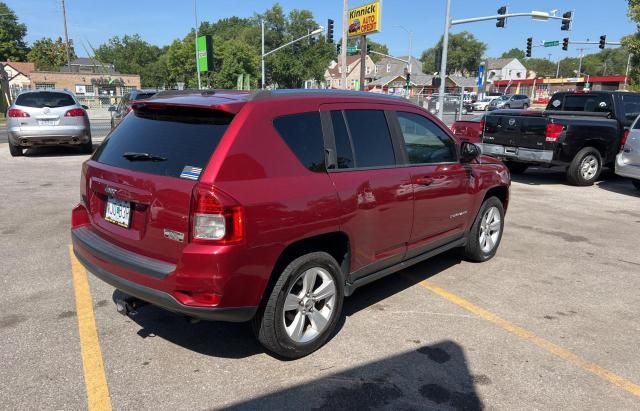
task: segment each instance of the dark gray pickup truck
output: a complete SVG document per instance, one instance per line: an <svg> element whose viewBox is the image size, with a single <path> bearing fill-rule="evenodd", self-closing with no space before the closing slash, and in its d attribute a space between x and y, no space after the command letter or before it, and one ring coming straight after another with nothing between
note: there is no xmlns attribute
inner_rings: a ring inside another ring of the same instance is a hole
<svg viewBox="0 0 640 411"><path fill-rule="evenodd" d="M529 165L542 166L565 166L567 170L567 179L572 185L584 186L593 184L598 178L603 166L613 165L624 135L640 112L640 93L613 91L598 91L596 92L562 92L554 94L544 111L522 110L498 110L486 115L482 141L483 153L503 160L512 173L523 173Z"/></svg>

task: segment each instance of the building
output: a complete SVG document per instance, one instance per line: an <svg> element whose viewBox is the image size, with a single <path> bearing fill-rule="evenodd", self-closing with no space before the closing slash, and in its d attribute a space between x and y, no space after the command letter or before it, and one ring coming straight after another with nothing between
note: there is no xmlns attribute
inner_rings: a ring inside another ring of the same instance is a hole
<svg viewBox="0 0 640 411"><path fill-rule="evenodd" d="M21 89L28 89L30 86L30 75L35 69L34 63L22 62L1 62L8 79L10 92L13 98Z"/></svg>
<svg viewBox="0 0 640 411"><path fill-rule="evenodd" d="M354 55L352 56L347 56L347 68L346 89L356 90L359 89L360 73L360 65L361 59L359 55ZM342 89L343 87L341 78L342 74L341 56L337 61L332 61L324 74L325 82L327 88ZM375 69L375 64L367 54L365 62L365 87L373 78L373 73Z"/></svg>
<svg viewBox="0 0 640 411"><path fill-rule="evenodd" d="M396 59L394 58L385 57L378 61L375 65L373 76L374 79L391 76L403 76L408 65L402 61L397 60L409 61L409 56L401 56ZM411 75L419 75L423 74L422 69L423 66L421 61L412 56L410 61L411 69Z"/></svg>
<svg viewBox="0 0 640 411"><path fill-rule="evenodd" d="M516 58L501 58L499 59L491 59L487 60L486 70L488 83L498 80L506 80L527 79L527 68Z"/></svg>
<svg viewBox="0 0 640 411"><path fill-rule="evenodd" d="M607 91L620 90L625 88L626 76L584 76L586 77L566 78L542 78L511 80L502 80L494 81L491 88L491 91L509 94L526 94L535 102L545 103L555 93L561 91L589 90L596 91L606 90Z"/></svg>

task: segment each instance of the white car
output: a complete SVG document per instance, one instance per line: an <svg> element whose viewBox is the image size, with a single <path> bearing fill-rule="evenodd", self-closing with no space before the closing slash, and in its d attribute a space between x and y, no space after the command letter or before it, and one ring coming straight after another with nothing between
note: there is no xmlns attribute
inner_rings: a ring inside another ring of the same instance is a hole
<svg viewBox="0 0 640 411"><path fill-rule="evenodd" d="M473 111L486 111L488 106L491 101L500 96L490 96L476 102L472 104Z"/></svg>
<svg viewBox="0 0 640 411"><path fill-rule="evenodd" d="M621 176L631 178L633 185L640 191L640 124L638 120L639 116L628 131L625 131L626 141L623 138L623 144L622 149L616 157L615 168L615 173Z"/></svg>

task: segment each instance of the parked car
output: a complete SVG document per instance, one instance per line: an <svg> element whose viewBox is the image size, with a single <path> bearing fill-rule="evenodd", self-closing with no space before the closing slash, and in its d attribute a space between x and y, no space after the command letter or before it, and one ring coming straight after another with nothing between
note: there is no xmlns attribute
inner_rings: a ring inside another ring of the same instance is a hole
<svg viewBox="0 0 640 411"><path fill-rule="evenodd" d="M471 105L471 110L468 111L486 111L491 101L499 97L500 96L489 96L475 102Z"/></svg>
<svg viewBox="0 0 640 411"><path fill-rule="evenodd" d="M599 176L603 166L613 166L616 155L619 151L624 133L640 113L640 93L601 91L595 92L561 92L553 95L545 111L499 110L486 115L483 137L483 153L505 160L512 173L524 172L529 165L566 167L567 178L570 184L581 186L593 184Z"/></svg>
<svg viewBox="0 0 640 411"><path fill-rule="evenodd" d="M444 97L444 113L457 113L460 109L460 96L453 94L446 94ZM432 114L436 115L439 101L439 95L436 93L430 96L424 103L424 107ZM467 109L463 103L462 114L467 114Z"/></svg>
<svg viewBox="0 0 640 411"><path fill-rule="evenodd" d="M453 123L451 127L452 133L461 140L470 142L476 144L481 144L482 132L484 128L484 114L482 115L478 115L466 120L458 120Z"/></svg>
<svg viewBox="0 0 640 411"><path fill-rule="evenodd" d="M620 153L616 156L615 169L615 173L621 176L630 178L634 186L640 191L640 124L637 117L630 128L624 132L623 138L621 142L621 148Z"/></svg>
<svg viewBox="0 0 640 411"><path fill-rule="evenodd" d="M480 155L477 146L457 140L440 120L405 100L370 93L280 90L253 94L230 91L165 95L134 103L133 110L81 167L81 202L72 211L71 233L75 255L88 271L120 290L116 299L121 311L128 311L143 301L195 318L226 321L252 321L258 340L269 350L283 357L297 358L315 351L331 337L340 318L343 300L361 286L447 250L459 248L467 259L484 262L494 256L500 243L509 196L510 174L501 161Z"/></svg>
<svg viewBox="0 0 640 411"><path fill-rule="evenodd" d="M528 109L530 105L529 97L527 95L517 94L511 95L503 95L489 102L487 108L489 111L497 109Z"/></svg>
<svg viewBox="0 0 640 411"><path fill-rule="evenodd" d="M110 106L109 110L111 113L111 128L113 128L119 124L122 120L131 110L131 102L138 100L142 100L150 98L158 92L155 90L132 90L124 95L120 100L116 106Z"/></svg>
<svg viewBox="0 0 640 411"><path fill-rule="evenodd" d="M92 144L90 124L86 111L88 107L81 105L73 94L65 90L55 90L42 90L24 91L17 96L16 100L9 108L7 112L8 143L11 156L22 156L24 149L40 146L62 145L80 147L82 151L88 153L92 153Z"/></svg>

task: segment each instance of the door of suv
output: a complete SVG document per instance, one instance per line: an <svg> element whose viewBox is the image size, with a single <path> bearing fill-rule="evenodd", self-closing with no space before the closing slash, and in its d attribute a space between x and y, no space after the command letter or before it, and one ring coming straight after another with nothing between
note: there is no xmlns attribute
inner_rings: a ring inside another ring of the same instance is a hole
<svg viewBox="0 0 640 411"><path fill-rule="evenodd" d="M397 153L400 149L392 138L384 105L359 104L339 105L323 105L324 121L334 138L328 141L332 147L333 168L328 169L341 203L343 219L340 226L349 235L352 250L351 263L352 280L366 275L402 261L404 257L413 219L413 207L410 174L407 168L397 166Z"/></svg>
<svg viewBox="0 0 640 411"><path fill-rule="evenodd" d="M469 191L470 170L458 162L457 146L454 140L436 123L418 112L398 111L395 116L397 120L396 126L403 142L406 159L411 177L414 200L413 225L406 258L410 258L436 247L457 239L463 235L470 217L472 198Z"/></svg>

